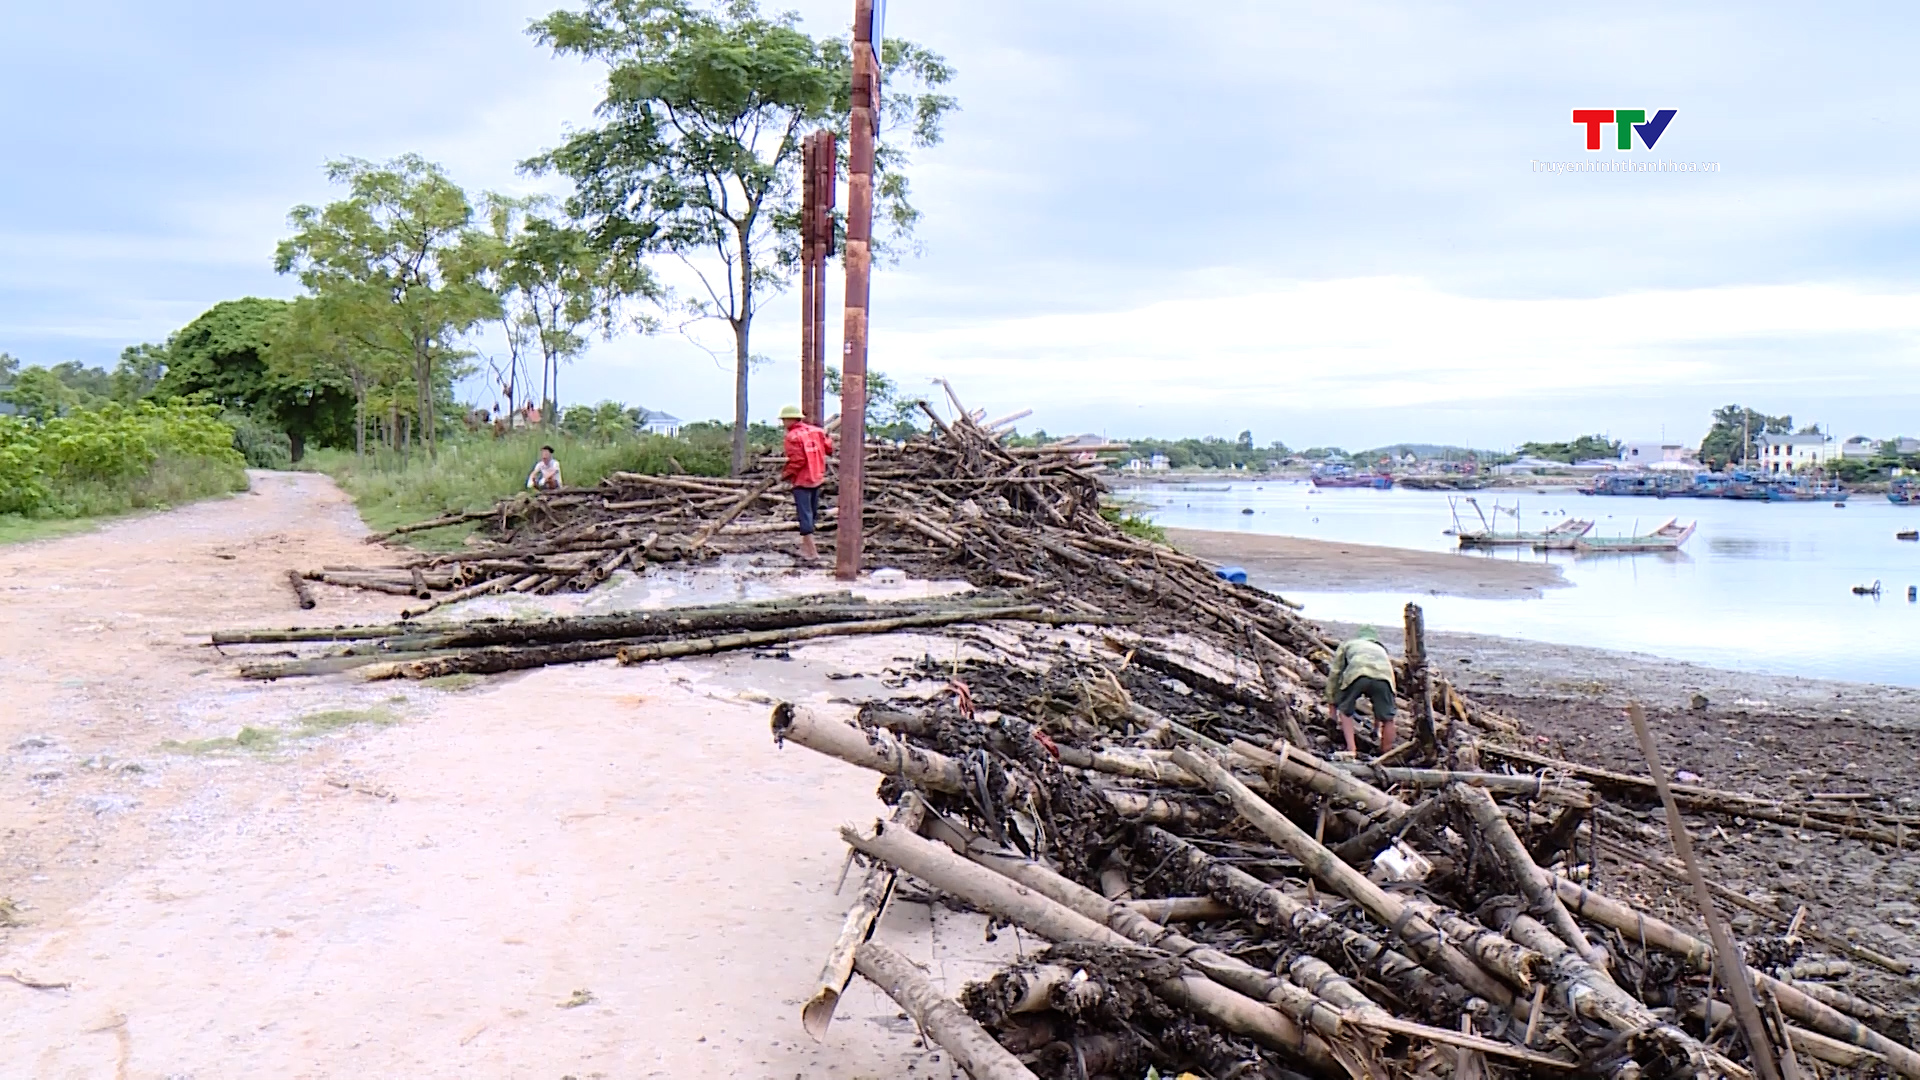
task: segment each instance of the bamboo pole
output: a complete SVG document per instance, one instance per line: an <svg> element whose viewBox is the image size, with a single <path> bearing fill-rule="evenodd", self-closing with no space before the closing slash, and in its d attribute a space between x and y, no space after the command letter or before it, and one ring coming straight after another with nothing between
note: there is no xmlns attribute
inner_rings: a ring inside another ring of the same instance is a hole
<svg viewBox="0 0 1920 1080"><path fill-rule="evenodd" d="M1180 748L1172 752L1175 763L1207 780L1212 789L1227 797L1244 818L1300 861L1319 881L1356 903L1380 924L1394 928L1417 958L1431 968L1445 973L1473 992L1509 1010L1515 1006L1515 994L1447 941L1437 928L1407 908L1404 903L1343 862L1246 787L1216 762Z"/></svg>
<svg viewBox="0 0 1920 1080"><path fill-rule="evenodd" d="M1734 1013L1744 1033L1759 1080L1781 1080L1782 1068L1761 1016L1746 969L1728 931L1712 903L1712 897L1695 858L1690 837L1666 781L1657 750L1641 706L1636 702L1630 704L1628 713L1665 813L1675 850L1687 870L1700 915L1708 927L1718 962L1719 974L1730 995ZM1788 1074L1786 1080L1797 1080L1790 1058L1785 1063Z"/></svg>
<svg viewBox="0 0 1920 1080"><path fill-rule="evenodd" d="M705 638L637 645L619 651L619 661L624 667L656 660L811 640L827 637L887 633L902 629L929 628L962 623L1023 619L1042 614L1043 609L1037 605L1032 606L948 612L812 626L781 630L728 634Z"/></svg>
<svg viewBox="0 0 1920 1080"><path fill-rule="evenodd" d="M1485 790L1461 784L1448 788L1449 798L1479 825L1482 837L1505 864L1510 876L1538 910L1544 912L1553 931L1606 979L1606 955L1589 941L1555 894L1551 876L1535 864L1499 807Z"/></svg>
<svg viewBox="0 0 1920 1080"><path fill-rule="evenodd" d="M1714 969L1713 948L1706 942L1666 922L1559 877L1555 884L1563 900L1590 921L1616 929L1630 940L1640 941L1680 957L1691 969L1703 973ZM1920 1054L1802 992L1799 987L1748 968L1748 973L1757 985L1773 994L1784 1012L1816 1032L1871 1051L1885 1058L1897 1073L1912 1080L1920 1080Z"/></svg>
<svg viewBox="0 0 1920 1080"><path fill-rule="evenodd" d="M1194 965L1212 980L1250 998L1275 1006L1297 1023L1325 1039L1332 1053L1352 1075L1386 1073L1377 1058L1378 1043L1354 1039L1348 1027L1415 1036L1453 1045L1463 1045L1462 1034L1392 1017L1383 1010L1350 1013L1295 982L1283 979L1212 948L1193 941L1143 916L1129 905L1112 901L1040 864L1008 851L994 848L937 815L929 819L929 831L963 857L995 871L1092 920L1120 932L1135 943L1164 951ZM1573 1063L1537 1056L1492 1041L1475 1039L1471 1044L1475 1049L1554 1067L1571 1068Z"/></svg>
<svg viewBox="0 0 1920 1080"><path fill-rule="evenodd" d="M1589 807L1594 803L1591 786L1582 781L1558 778L1542 773L1516 775L1445 769L1406 768L1377 766L1361 762L1336 762L1326 763L1325 767L1384 784L1426 789L1443 788L1455 783L1499 793L1519 795L1558 805Z"/></svg>
<svg viewBox="0 0 1920 1080"><path fill-rule="evenodd" d="M817 1041L822 1042L837 1008L837 1004L854 970L856 948L870 939L892 897L897 880L897 870L877 863L869 868L854 902L844 917L841 930L830 950L813 994L802 1007L803 1029ZM925 803L918 795L909 793L896 808L890 820L893 827L917 832L925 812Z"/></svg>
<svg viewBox="0 0 1920 1080"><path fill-rule="evenodd" d="M864 941L854 951L853 962L859 973L886 992L936 1044L948 1052L973 1080L1039 1080L1021 1062L998 1043L954 1002L939 993L923 973L904 957L878 942Z"/></svg>
<svg viewBox="0 0 1920 1080"><path fill-rule="evenodd" d="M882 824L871 838L843 826L841 834L855 849L909 873L936 888L1052 941L1082 941L1151 954L1118 932L940 845ZM1322 1039L1303 1030L1284 1014L1195 973L1163 980L1154 986L1155 993L1176 1007L1188 1009L1233 1032L1247 1036L1271 1049L1300 1057L1323 1071L1339 1068Z"/></svg>

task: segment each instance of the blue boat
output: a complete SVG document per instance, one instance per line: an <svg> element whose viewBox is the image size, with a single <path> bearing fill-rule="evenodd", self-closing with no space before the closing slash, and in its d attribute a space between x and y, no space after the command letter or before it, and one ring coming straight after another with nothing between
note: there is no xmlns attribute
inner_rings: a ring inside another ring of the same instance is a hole
<svg viewBox="0 0 1920 1080"><path fill-rule="evenodd" d="M1895 480L1887 494L1889 501L1897 505L1920 505L1920 486L1907 479Z"/></svg>
<svg viewBox="0 0 1920 1080"><path fill-rule="evenodd" d="M1836 503L1845 502L1849 495L1839 484L1822 481L1809 481L1803 477L1772 483L1768 490L1769 501L1789 502L1802 501L1828 501Z"/></svg>

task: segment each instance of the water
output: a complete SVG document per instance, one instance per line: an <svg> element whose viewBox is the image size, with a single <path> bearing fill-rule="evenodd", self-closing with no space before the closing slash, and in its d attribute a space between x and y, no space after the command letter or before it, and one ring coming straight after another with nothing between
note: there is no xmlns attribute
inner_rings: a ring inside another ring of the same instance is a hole
<svg viewBox="0 0 1920 1080"><path fill-rule="evenodd" d="M1631 651L1743 670L1920 687L1920 605L1907 601L1907 587L1920 582L1920 543L1896 541L1895 531L1920 528L1920 508L1895 506L1878 495L1856 495L1846 504L1602 497L1503 489L1496 497L1503 506L1519 505L1523 529L1536 532L1570 516L1595 520L1594 537L1643 533L1672 517L1700 523L1682 552L1583 556L1520 549L1461 555L1557 563L1571 585L1535 598L1500 600L1377 593L1286 592L1316 618L1397 626L1409 598L1423 604L1429 628ZM1209 490L1154 485L1125 492L1163 526L1293 536L1433 551L1456 551L1447 492L1316 490L1303 483L1232 483ZM1884 592L1878 599L1853 595L1850 589L1880 579ZM1490 518L1494 492L1473 493ZM1500 529L1512 531L1512 519L1502 516ZM1462 503L1463 520L1478 521Z"/></svg>

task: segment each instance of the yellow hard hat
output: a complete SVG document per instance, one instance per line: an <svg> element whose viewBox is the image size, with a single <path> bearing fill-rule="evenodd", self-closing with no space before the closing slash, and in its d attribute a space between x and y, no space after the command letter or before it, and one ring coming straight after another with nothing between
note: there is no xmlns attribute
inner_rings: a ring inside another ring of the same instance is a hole
<svg viewBox="0 0 1920 1080"><path fill-rule="evenodd" d="M804 419L804 414L801 408L796 405L786 405L781 408L778 415L779 419L783 420L790 419Z"/></svg>

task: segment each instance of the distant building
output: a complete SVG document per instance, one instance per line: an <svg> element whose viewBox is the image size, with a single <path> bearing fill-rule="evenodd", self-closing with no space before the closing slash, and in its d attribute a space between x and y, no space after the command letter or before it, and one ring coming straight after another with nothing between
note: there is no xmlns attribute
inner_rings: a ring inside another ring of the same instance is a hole
<svg viewBox="0 0 1920 1080"><path fill-rule="evenodd" d="M1881 452L1903 457L1920 454L1920 439L1909 437L1901 437L1893 439L1885 440L1879 446Z"/></svg>
<svg viewBox="0 0 1920 1080"><path fill-rule="evenodd" d="M677 436L682 425L682 420L670 414L642 408L638 410L638 417L635 423L635 430L642 433L661 435L671 437Z"/></svg>
<svg viewBox="0 0 1920 1080"><path fill-rule="evenodd" d="M1862 436L1855 436L1846 440L1840 446L1841 457L1845 459L1870 459L1876 456L1881 444Z"/></svg>
<svg viewBox="0 0 1920 1080"><path fill-rule="evenodd" d="M1170 469L1170 461L1168 456L1162 453L1156 453L1151 456L1148 466L1152 471L1165 471Z"/></svg>
<svg viewBox="0 0 1920 1080"><path fill-rule="evenodd" d="M1525 475L1548 471L1563 471L1569 468L1567 463L1536 457L1522 455L1512 462L1494 467L1491 471L1495 474L1504 476Z"/></svg>
<svg viewBox="0 0 1920 1080"><path fill-rule="evenodd" d="M1815 433L1811 434L1761 434L1754 437L1756 451L1754 464L1760 471L1770 474L1784 474L1809 469L1822 468L1841 457L1839 445L1831 436Z"/></svg>
<svg viewBox="0 0 1920 1080"><path fill-rule="evenodd" d="M1645 469L1658 462L1686 462L1693 454L1692 449L1680 443L1664 442L1627 442L1622 445L1619 458L1621 464Z"/></svg>

